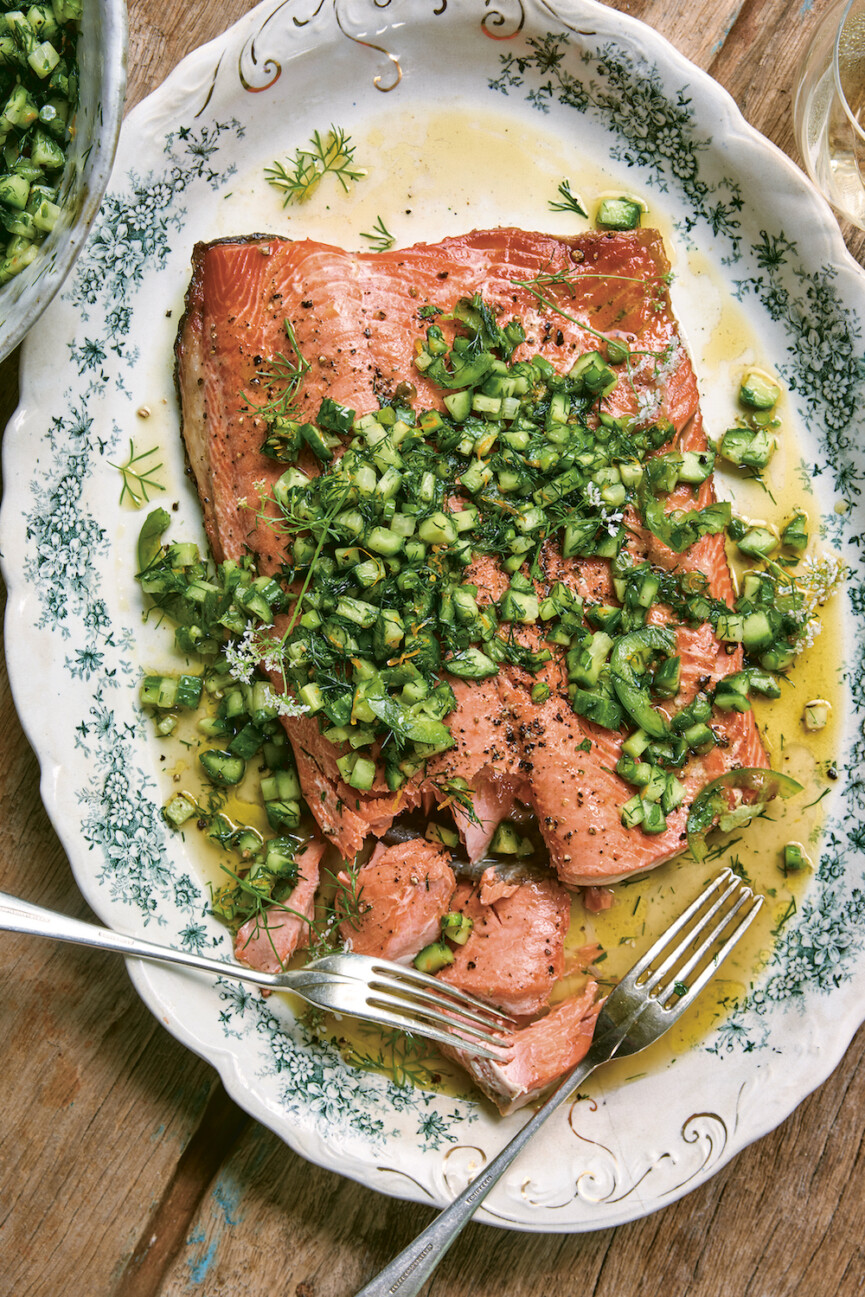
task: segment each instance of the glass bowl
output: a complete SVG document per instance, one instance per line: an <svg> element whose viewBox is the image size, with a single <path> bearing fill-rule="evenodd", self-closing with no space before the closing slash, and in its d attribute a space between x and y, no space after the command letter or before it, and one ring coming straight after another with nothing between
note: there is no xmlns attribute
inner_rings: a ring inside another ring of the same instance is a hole
<svg viewBox="0 0 865 1297"><path fill-rule="evenodd" d="M100 206L110 176L117 145L125 95L126 75L127 19L124 0L85 0L78 49L80 85L75 134L69 145L60 198L62 214L32 263L0 289L0 360L7 356L31 329L63 283L81 250Z"/></svg>

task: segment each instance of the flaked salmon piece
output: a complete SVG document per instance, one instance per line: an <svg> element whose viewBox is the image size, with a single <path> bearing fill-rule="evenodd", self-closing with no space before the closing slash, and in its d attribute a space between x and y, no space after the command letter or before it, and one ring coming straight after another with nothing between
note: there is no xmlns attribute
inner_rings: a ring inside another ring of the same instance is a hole
<svg viewBox="0 0 865 1297"><path fill-rule="evenodd" d="M518 794L522 787L522 780L504 774L493 765L484 767L472 777L470 785L472 792L472 814L457 804L452 805L453 816L464 843L471 864L481 859L488 851L496 830L501 822L508 818Z"/></svg>
<svg viewBox="0 0 865 1297"><path fill-rule="evenodd" d="M483 904L479 888L469 883L460 883L451 901L451 909L462 913L473 921L472 932L465 944L456 948L454 962L438 974L440 979L518 1016L535 1014L546 1004L554 984L562 975L564 967L564 938L569 926L571 896L552 879L525 881L514 891L489 905Z"/></svg>
<svg viewBox="0 0 865 1297"><path fill-rule="evenodd" d="M415 838L405 843L389 847L379 843L368 862L358 870L354 884L345 872L339 874L339 881L346 887L354 886L357 896L357 915L346 918L340 925L340 935L354 952L405 962L441 936L441 917L448 912L456 884L448 853L422 838Z"/></svg>
<svg viewBox="0 0 865 1297"><path fill-rule="evenodd" d="M521 883L516 881L509 881L500 875L494 866L490 866L483 872L479 881L479 896L482 906L489 906L500 900L510 897L519 889Z"/></svg>
<svg viewBox="0 0 865 1297"><path fill-rule="evenodd" d="M250 919L238 930L235 939L235 954L238 961L258 970L273 973L283 971L295 949L308 947L315 910L315 899L319 883L320 862L326 847L322 842L312 840L296 856L299 873L298 881L283 909L275 905L266 910L263 917Z"/></svg>
<svg viewBox="0 0 865 1297"><path fill-rule="evenodd" d="M576 948L567 948L565 954L565 976L569 977L578 972L583 973L587 972L603 953L604 947L596 941L588 943ZM585 889L582 894L585 902L586 891L590 891L593 889ZM605 904L600 909L608 908ZM610 889L599 889L606 892Z"/></svg>
<svg viewBox="0 0 865 1297"><path fill-rule="evenodd" d="M392 824L397 815L418 805L421 795L416 785L408 785L397 793L388 789L383 780L377 780L371 792L362 793L343 782L336 765L336 757L342 753L321 734L317 721L310 717L285 718L284 723L290 737L303 794L322 832L337 848L344 859L356 855L369 835L382 836Z"/></svg>
<svg viewBox="0 0 865 1297"><path fill-rule="evenodd" d="M590 913L597 913L604 912L615 904L615 895L609 887L584 887L582 894L583 905Z"/></svg>
<svg viewBox="0 0 865 1297"><path fill-rule="evenodd" d="M527 793L559 879L568 887L609 885L652 868L682 851L686 844L685 824L690 803L706 783L733 768L768 764L752 713L722 713L712 723L721 742L706 755L692 757L680 775L686 790L684 803L667 817L667 829L658 835L624 827L618 811L631 796L633 789L615 773L614 765L621 750L622 735L598 729L575 714L561 698L553 697L541 704L527 703L525 691L500 672L501 688L510 690L514 714L531 717L522 723L533 739L524 738L525 762L531 764ZM589 750L581 750L588 738Z"/></svg>
<svg viewBox="0 0 865 1297"><path fill-rule="evenodd" d="M598 985L590 979L582 993L558 1004L544 1017L516 1031L512 1037L512 1056L504 1064L471 1056L452 1046L442 1047L442 1052L460 1064L504 1116L533 1101L580 1062L589 1049L601 1003L597 998Z"/></svg>

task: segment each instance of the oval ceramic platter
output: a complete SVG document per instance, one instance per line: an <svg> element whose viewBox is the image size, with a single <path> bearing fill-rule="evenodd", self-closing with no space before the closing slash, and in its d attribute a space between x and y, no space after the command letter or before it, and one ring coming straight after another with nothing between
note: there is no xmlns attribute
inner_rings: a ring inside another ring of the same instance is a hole
<svg viewBox="0 0 865 1297"><path fill-rule="evenodd" d="M827 800L822 853L808 884L787 899L779 872L773 935L755 970L732 982L725 1015L676 1054L592 1084L539 1138L492 1194L478 1216L497 1225L542 1231L592 1231L655 1211L706 1180L738 1150L780 1122L836 1065L861 1019L865 976L862 737L865 558L860 550L865 382L862 360L863 277L846 253L832 215L791 163L747 126L726 94L649 29L598 4L412 0L272 0L185 61L126 121L109 193L73 278L26 345L22 405L5 438L2 550L8 588L7 653L16 702L42 765L42 793L86 898L108 925L231 959L229 935L209 914L205 870L195 842L169 833L159 813L166 794L164 753L136 702L141 669L170 666L169 634L144 619L134 571L136 539L144 514L120 499L124 464L153 447L151 498L175 510L172 536L201 538L199 507L186 477L172 380L173 348L194 242L262 230L369 248L378 216L399 245L503 223L567 234L587 225L572 213L550 210L561 180L591 198L625 191L642 199L667 239L676 273L672 296L697 368L709 430L717 436L734 411L735 374L754 359L771 367L784 383L788 469L824 518L824 543L845 555L850 571L823 657L840 676L847 731L831 751L839 777ZM443 1204L520 1126L521 1114L503 1120L476 1098L397 1084L392 1075L348 1066L336 1041L315 1039L287 1005L246 990L227 974L220 982L141 965L130 968L140 993L169 1031L217 1066L232 1096L304 1156L389 1194ZM366 176L346 191L329 175L307 205L284 207L262 172L335 124L348 132ZM707 875L699 870L680 892L682 905Z"/></svg>

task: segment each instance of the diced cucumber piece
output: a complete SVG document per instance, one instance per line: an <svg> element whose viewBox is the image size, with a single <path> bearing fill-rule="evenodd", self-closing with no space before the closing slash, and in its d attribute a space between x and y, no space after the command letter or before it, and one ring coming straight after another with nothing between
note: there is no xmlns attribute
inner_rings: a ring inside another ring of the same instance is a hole
<svg viewBox="0 0 865 1297"><path fill-rule="evenodd" d="M761 470L767 466L776 448L776 444L765 429L753 429L744 427L728 429L722 436L718 446L719 454L729 462L741 467Z"/></svg>
<svg viewBox="0 0 865 1297"><path fill-rule="evenodd" d="M61 147L47 134L42 130L36 127L31 137L31 149L30 154L31 160L34 164L47 170L57 169L63 165L64 159L64 153Z"/></svg>
<svg viewBox="0 0 865 1297"><path fill-rule="evenodd" d="M302 814L299 801L281 799L265 803L265 809L269 825L274 829L297 829L300 825Z"/></svg>
<svg viewBox="0 0 865 1297"><path fill-rule="evenodd" d="M797 510L792 518L784 527L781 533L781 544L800 552L804 551L807 547L809 538L807 528L807 516L804 512Z"/></svg>
<svg viewBox="0 0 865 1297"><path fill-rule="evenodd" d="M517 622L521 624L532 624L539 619L539 601L536 593L529 593L517 590L511 587L504 594L499 605L499 611L500 619L504 622Z"/></svg>
<svg viewBox="0 0 865 1297"><path fill-rule="evenodd" d="M626 197L604 198L597 208L595 220L596 225L602 228L624 231L636 229L640 226L643 209L639 203Z"/></svg>
<svg viewBox="0 0 865 1297"><path fill-rule="evenodd" d="M398 554L403 548L405 542L404 537L393 530L378 525L370 529L365 538L365 547L377 553L389 557Z"/></svg>
<svg viewBox="0 0 865 1297"><path fill-rule="evenodd" d="M449 414L456 422L463 422L472 412L472 394L470 390L463 390L446 394L443 399Z"/></svg>
<svg viewBox="0 0 865 1297"><path fill-rule="evenodd" d="M471 935L473 928L473 920L468 916L458 911L448 913L442 916L441 921L442 937L459 945L465 945Z"/></svg>
<svg viewBox="0 0 865 1297"><path fill-rule="evenodd" d="M221 786L232 786L241 782L244 776L246 768L245 761L228 751L213 749L209 749L199 754L199 760L211 782Z"/></svg>
<svg viewBox="0 0 865 1297"><path fill-rule="evenodd" d="M584 389L593 395L600 396L605 396L615 387L618 381L618 376L607 364L603 356L598 351L592 351L583 354L575 363L570 370L569 376L574 379L579 379Z"/></svg>
<svg viewBox="0 0 865 1297"><path fill-rule="evenodd" d="M9 206L22 211L26 208L30 194L30 184L24 177L14 174L8 174L0 178L0 203L4 203Z"/></svg>
<svg viewBox="0 0 865 1297"><path fill-rule="evenodd" d="M165 804L163 808L163 816L171 827L178 828L199 813L199 808L191 797L185 793L179 793L171 797Z"/></svg>
<svg viewBox="0 0 865 1297"><path fill-rule="evenodd" d="M450 516L442 512L438 511L422 521L418 528L418 538L426 544L435 545L452 545L456 541L458 533L455 524Z"/></svg>
<svg viewBox="0 0 865 1297"><path fill-rule="evenodd" d="M498 666L489 656L475 647L471 646L445 660L443 664L444 668L453 675L465 679L479 679L498 674Z"/></svg>
<svg viewBox="0 0 865 1297"><path fill-rule="evenodd" d="M301 686L298 690L298 698L301 704L306 707L309 713L313 714L321 710L324 704L324 698L318 685L313 682Z"/></svg>
<svg viewBox="0 0 865 1297"><path fill-rule="evenodd" d="M783 873L795 873L813 867L801 844L797 842L790 842L784 845L783 854Z"/></svg>
<svg viewBox="0 0 865 1297"><path fill-rule="evenodd" d="M425 833L426 840L448 848L456 848L459 843L459 836L456 831L435 822L430 822L427 826ZM445 916L443 915L442 924Z"/></svg>
<svg viewBox="0 0 865 1297"><path fill-rule="evenodd" d="M814 732L826 727L828 723L831 709L831 705L826 699L813 699L805 705L802 718L805 729Z"/></svg>
<svg viewBox="0 0 865 1297"><path fill-rule="evenodd" d="M47 40L38 44L27 57L27 62L37 76L43 79L49 76L59 63L60 57L53 45Z"/></svg>
<svg viewBox="0 0 865 1297"><path fill-rule="evenodd" d="M743 405L756 410L767 410L773 408L780 396L780 387L771 379L757 371L751 371L743 378L739 391L739 398Z"/></svg>
<svg viewBox="0 0 865 1297"><path fill-rule="evenodd" d="M419 971L429 974L434 974L454 962L455 957L453 952L443 939L427 946L420 951L414 959L413 964Z"/></svg>

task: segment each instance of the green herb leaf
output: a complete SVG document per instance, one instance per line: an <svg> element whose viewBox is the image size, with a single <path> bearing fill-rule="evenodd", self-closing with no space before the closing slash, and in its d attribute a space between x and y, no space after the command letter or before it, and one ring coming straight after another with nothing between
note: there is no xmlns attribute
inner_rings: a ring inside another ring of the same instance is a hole
<svg viewBox="0 0 865 1297"><path fill-rule="evenodd" d="M371 242L373 252L385 252L395 245L395 238L386 228L381 216L379 214L371 232L361 232L361 237Z"/></svg>
<svg viewBox="0 0 865 1297"><path fill-rule="evenodd" d="M123 464L115 464L109 461L109 465L121 474L122 486L119 501L121 505L128 496L130 503L136 508L151 501L148 492L166 490L165 486L156 480L154 476L163 466L161 462L157 464L145 464L149 460L159 452L159 447L155 446L144 452L136 453L134 440L130 438L128 460Z"/></svg>
<svg viewBox="0 0 865 1297"><path fill-rule="evenodd" d="M550 200L549 206L552 211L572 212L586 218L588 214L581 201L571 190L569 180L565 179L558 185L558 191L563 201Z"/></svg>
<svg viewBox="0 0 865 1297"><path fill-rule="evenodd" d="M308 201L326 174L331 173L336 177L344 191L348 192L351 182L364 178L366 172L354 164L355 147L351 145L350 137L341 129L333 125L323 138L318 131L314 132L310 142L311 147L298 149L293 157L287 159L288 165L275 161L264 171L267 182L284 193L283 205Z"/></svg>

